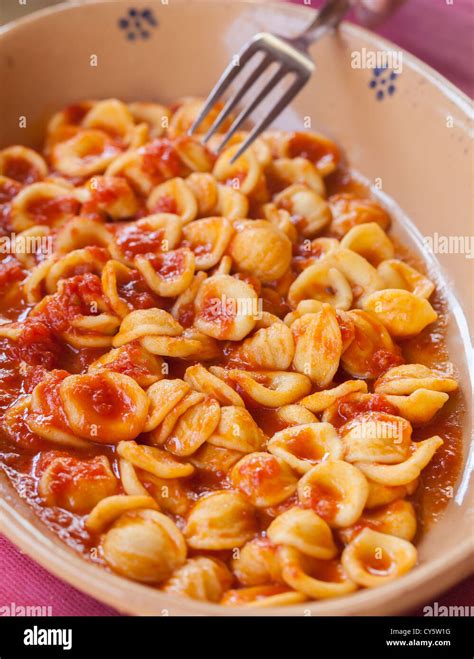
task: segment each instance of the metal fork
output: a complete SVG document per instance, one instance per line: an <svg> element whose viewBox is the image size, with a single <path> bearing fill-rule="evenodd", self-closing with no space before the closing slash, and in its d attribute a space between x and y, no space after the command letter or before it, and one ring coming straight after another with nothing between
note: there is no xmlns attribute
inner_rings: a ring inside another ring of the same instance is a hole
<svg viewBox="0 0 474 659"><path fill-rule="evenodd" d="M221 151L250 115L287 75L293 75L294 79L283 95L263 119L255 126L230 161L234 163L250 145L284 109L305 85L316 68L308 52L309 46L337 26L350 7L350 0L327 0L321 8L313 22L301 33L295 37L289 38L265 32L259 33L243 46L236 61L232 61L227 67L208 97L202 110L189 131L190 136L195 132L224 93L237 78L241 72L257 53L262 53L262 59L234 94L227 101L204 137L202 142L207 143L227 118L239 102L269 68L273 64L277 64L278 68L251 103L238 114L217 150Z"/></svg>

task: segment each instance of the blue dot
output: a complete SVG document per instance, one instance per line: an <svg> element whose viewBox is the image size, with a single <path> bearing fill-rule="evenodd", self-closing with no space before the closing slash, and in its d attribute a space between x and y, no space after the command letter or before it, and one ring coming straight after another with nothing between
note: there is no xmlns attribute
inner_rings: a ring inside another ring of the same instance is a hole
<svg viewBox="0 0 474 659"><path fill-rule="evenodd" d="M147 20L150 25L156 26L157 22L151 10L150 9L146 9L142 11L142 17L146 20Z"/></svg>
<svg viewBox="0 0 474 659"><path fill-rule="evenodd" d="M387 80L385 79L381 79L381 84L384 85L386 84Z"/></svg>
<svg viewBox="0 0 474 659"><path fill-rule="evenodd" d="M377 81L375 80L371 80L369 84L370 89L371 88L375 88L377 85Z"/></svg>
<svg viewBox="0 0 474 659"><path fill-rule="evenodd" d="M383 100L384 96L384 92L381 90L379 90L376 95L377 100Z"/></svg>
<svg viewBox="0 0 474 659"><path fill-rule="evenodd" d="M128 28L129 24L128 20L124 18L121 18L118 23L120 28L123 29L124 29Z"/></svg>
<svg viewBox="0 0 474 659"><path fill-rule="evenodd" d="M396 87L394 85L390 85L387 90L388 94L392 95L396 90Z"/></svg>
<svg viewBox="0 0 474 659"><path fill-rule="evenodd" d="M130 9L129 10L129 15L134 17L138 15L138 13L136 9L132 8Z"/></svg>
<svg viewBox="0 0 474 659"><path fill-rule="evenodd" d="M390 76L390 80L395 80L397 78L397 74L394 72L392 72Z"/></svg>
<svg viewBox="0 0 474 659"><path fill-rule="evenodd" d="M377 69L377 68L373 70L373 72L375 76L379 76L381 72L381 69Z"/></svg>

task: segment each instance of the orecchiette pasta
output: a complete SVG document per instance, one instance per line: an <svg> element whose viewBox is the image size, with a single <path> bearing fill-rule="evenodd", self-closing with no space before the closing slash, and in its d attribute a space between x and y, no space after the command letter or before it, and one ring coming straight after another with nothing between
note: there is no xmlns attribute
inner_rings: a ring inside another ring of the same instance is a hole
<svg viewBox="0 0 474 659"><path fill-rule="evenodd" d="M342 239L340 243L341 247L354 251L368 260L372 265L376 266L381 262L391 258L394 254L394 247L387 235L377 222L369 222L352 227Z"/></svg>
<svg viewBox="0 0 474 659"><path fill-rule="evenodd" d="M308 378L301 374L282 371L245 371L236 369L226 370L219 367L210 367L211 372L229 381L243 391L247 397L264 407L275 408L293 403L308 392L311 386Z"/></svg>
<svg viewBox="0 0 474 659"><path fill-rule="evenodd" d="M369 412L360 415L342 426L339 431L341 435L344 449L344 460L352 463L360 461L373 462L385 464L398 464L408 458L410 451L412 429L410 423L403 418L382 412Z"/></svg>
<svg viewBox="0 0 474 659"><path fill-rule="evenodd" d="M190 559L181 567L174 571L170 579L163 585L163 591L183 595L202 601L215 602L220 601L224 593L232 583L232 575L226 566L218 560L202 556Z"/></svg>
<svg viewBox="0 0 474 659"><path fill-rule="evenodd" d="M343 567L351 579L357 584L368 587L375 587L391 581L401 576L407 572L415 565L417 558L417 552L414 546L405 539L375 531L366 527L344 550L341 558Z"/></svg>
<svg viewBox="0 0 474 659"><path fill-rule="evenodd" d="M0 236L11 236L10 251L0 253L0 460L16 488L49 527L86 556L122 576L200 602L254 608L297 605L378 586L406 573L418 560L412 542L428 517L438 515L454 485L461 451L462 402L444 344L445 306L433 282L389 233L389 213L354 181L333 141L310 131L266 131L233 163L232 159L250 133L239 130L223 145L230 118L204 143L202 139L223 106L217 103L193 137L188 134L205 101L185 97L171 106L142 101L127 103L113 99L83 101L57 112L48 123L44 152L15 144L0 150Z"/></svg>
<svg viewBox="0 0 474 659"><path fill-rule="evenodd" d="M351 193L341 193L332 196L329 201L333 219L331 226L332 231L339 237L343 237L352 227L363 224L375 222L380 225L383 230L387 229L390 222L390 219L386 211L377 203L372 200L366 199L362 199Z"/></svg>
<svg viewBox="0 0 474 659"><path fill-rule="evenodd" d="M147 396L138 384L130 376L103 371L84 375L70 375L63 380L59 387L59 394L69 426L77 436L96 442L113 443L137 437L143 429L146 421L149 402Z"/></svg>
<svg viewBox="0 0 474 659"><path fill-rule="evenodd" d="M117 448L118 455L143 470L151 473L160 478L176 478L189 476L194 470L193 466L187 463L179 462L166 452L155 447L137 444L133 441L121 441Z"/></svg>
<svg viewBox="0 0 474 659"><path fill-rule="evenodd" d="M124 576L146 583L157 583L162 582L169 578L175 570L185 564L186 554L186 543L180 531L171 519L167 516L154 510L144 509L124 514L117 520L105 535L102 542L103 555L108 565L115 571Z"/></svg>
<svg viewBox="0 0 474 659"><path fill-rule="evenodd" d="M268 527L267 534L270 540L277 545L283 545L294 547L304 554L321 559L333 559L337 554L337 549L332 536L332 532L327 523L312 510L295 507L279 515Z"/></svg>
<svg viewBox="0 0 474 659"><path fill-rule="evenodd" d="M284 546L279 549L279 556L282 567L282 580L297 591L313 599L322 599L341 596L352 592L357 589L356 582L352 581L350 577L338 561L330 560L320 560L304 554L294 547Z"/></svg>
<svg viewBox="0 0 474 659"><path fill-rule="evenodd" d="M212 445L242 452L243 453L252 453L261 449L264 443L264 436L262 431L253 419L249 412L242 406L225 406L220 408L220 416L218 425L207 441Z"/></svg>
<svg viewBox="0 0 474 659"><path fill-rule="evenodd" d="M415 510L411 503L403 499L398 499L386 505L379 507L370 512L364 512L355 526L339 530L339 535L344 542L348 543L364 528L369 528L410 541L414 538L417 526Z"/></svg>
<svg viewBox="0 0 474 659"><path fill-rule="evenodd" d="M443 441L438 435L422 441L413 443L411 455L402 462L395 464L387 464L371 462L357 462L356 465L366 476L377 483L392 486L406 485L417 478L422 470L429 462L438 448L443 445Z"/></svg>
<svg viewBox="0 0 474 659"><path fill-rule="evenodd" d="M233 355L237 357L243 362L255 368L274 370L283 370L289 368L294 356L295 350L295 343L291 330L278 318L264 312L261 316L267 315L257 322L257 331L252 336L245 339L242 345Z"/></svg>
<svg viewBox="0 0 474 659"><path fill-rule="evenodd" d="M14 196L11 205L11 220L13 228L18 232L37 225L46 225L52 227L57 227L73 217L79 208L79 203L76 197L75 190L52 183L38 182L24 188Z"/></svg>
<svg viewBox="0 0 474 659"><path fill-rule="evenodd" d="M265 452L254 452L242 458L231 470L230 477L233 486L243 492L254 505L260 508L272 506L285 500L295 492L297 487L297 480L290 468L282 459Z"/></svg>
<svg viewBox="0 0 474 659"><path fill-rule="evenodd" d="M289 302L295 307L303 300L313 299L328 303L337 308L346 310L350 308L353 300L353 294L350 284L340 270L334 267L323 259L306 268L291 285L288 294Z"/></svg>
<svg viewBox="0 0 474 659"><path fill-rule="evenodd" d="M316 464L328 459L341 459L343 455L343 445L334 427L328 423L312 423L306 424L302 423L275 433L268 443L268 450L288 463L293 470L302 474L306 473Z"/></svg>
<svg viewBox="0 0 474 659"><path fill-rule="evenodd" d="M433 282L407 263L396 259L390 259L380 262L377 269L387 288L396 289L405 289L418 296L428 299L434 291L435 286Z"/></svg>
<svg viewBox="0 0 474 659"><path fill-rule="evenodd" d="M277 228L269 222L262 220L235 221L233 225L236 232L229 246L229 255L233 258L233 263L238 270L250 273L258 278L263 282L275 281L284 275L288 269L291 261L291 243L288 237Z"/></svg>
<svg viewBox="0 0 474 659"><path fill-rule="evenodd" d="M326 387L331 383L338 368L342 353L342 339L339 325L335 311L330 305L325 304L320 312L305 314L290 326L295 340L295 351L293 361L293 366L297 371L306 375L319 387Z"/></svg>
<svg viewBox="0 0 474 659"><path fill-rule="evenodd" d="M194 505L189 514L185 531L185 536L190 547L197 549L219 550L230 549L243 546L249 539L253 537L257 528L257 521L253 507L242 494L232 491L217 491L202 498Z"/></svg>
<svg viewBox="0 0 474 659"><path fill-rule="evenodd" d="M313 509L321 517L328 522L330 526L343 527L352 525L360 516L365 506L368 495L368 485L367 480L362 472L354 466L342 460L327 460L316 465L301 478L298 483L298 497L303 506Z"/></svg>
<svg viewBox="0 0 474 659"><path fill-rule="evenodd" d="M90 460L82 460L65 455L53 452L42 457L41 461L43 468L37 491L48 506L58 506L75 513L83 514L91 511L97 503L107 497L114 495L117 490L117 480L106 457L98 456Z"/></svg>
<svg viewBox="0 0 474 659"><path fill-rule="evenodd" d="M437 318L437 313L425 298L419 297L410 292L397 289L387 289L375 292L364 299L364 309L370 312L384 323L393 338L405 338L419 334L426 326L434 322Z"/></svg>
<svg viewBox="0 0 474 659"><path fill-rule="evenodd" d="M452 378L444 374L420 364L407 364L389 369L378 378L374 386L376 392L385 394L404 395L409 395L420 389L424 389L439 392L451 392L456 390L458 386L456 381Z"/></svg>
<svg viewBox="0 0 474 659"><path fill-rule="evenodd" d="M225 274L219 274L208 278L201 285L194 302L195 316L194 324L198 330L211 337L222 340L238 341L245 337L255 326L258 312L257 305L258 299L255 290L247 283Z"/></svg>
<svg viewBox="0 0 474 659"><path fill-rule="evenodd" d="M262 538L258 537L246 543L241 549L238 556L232 561L232 569L241 584L245 586L256 586L281 581L281 568L277 553L277 546L272 543L268 538Z"/></svg>
<svg viewBox="0 0 474 659"><path fill-rule="evenodd" d="M331 220L331 213L328 204L321 195L322 190L309 189L313 187L309 182L305 181L305 185L297 184L291 185L281 192L275 198L275 202L278 208L288 211L291 216L296 218L295 222L297 229L301 232L303 236L311 238L321 232ZM319 185L314 185L314 188L319 187Z"/></svg>

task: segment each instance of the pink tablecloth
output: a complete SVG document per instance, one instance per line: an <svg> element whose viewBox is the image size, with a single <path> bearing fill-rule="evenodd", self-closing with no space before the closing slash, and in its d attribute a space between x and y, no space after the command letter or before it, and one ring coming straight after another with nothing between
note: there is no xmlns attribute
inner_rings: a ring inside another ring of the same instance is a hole
<svg viewBox="0 0 474 659"><path fill-rule="evenodd" d="M384 27L376 31L424 60L472 97L474 90L473 64L474 60L474 0L455 0L451 5L444 1L422 0L408 0L402 8ZM17 550L6 540L0 536L0 609L5 606L51 606L52 615L86 615L105 616L116 615L116 612L55 578ZM472 605L474 601L474 578L470 578L438 599L440 605ZM314 6L318 6L318 2L314 1ZM414 613L421 614L422 609Z"/></svg>

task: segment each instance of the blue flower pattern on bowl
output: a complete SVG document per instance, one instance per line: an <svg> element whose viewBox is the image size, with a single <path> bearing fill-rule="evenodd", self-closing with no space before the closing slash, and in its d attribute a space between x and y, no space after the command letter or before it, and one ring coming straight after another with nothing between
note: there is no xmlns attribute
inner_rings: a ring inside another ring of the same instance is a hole
<svg viewBox="0 0 474 659"><path fill-rule="evenodd" d="M148 8L142 9L130 8L128 11L126 16L119 19L118 24L119 28L124 31L126 38L131 41L135 41L139 39L148 39L151 35L151 31L158 26L158 22L152 10Z"/></svg>
<svg viewBox="0 0 474 659"><path fill-rule="evenodd" d="M396 72L387 67L377 68L372 69L372 77L369 83L369 87L375 90L376 99L381 101L385 98L394 94L396 90L396 82L398 75Z"/></svg>

